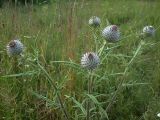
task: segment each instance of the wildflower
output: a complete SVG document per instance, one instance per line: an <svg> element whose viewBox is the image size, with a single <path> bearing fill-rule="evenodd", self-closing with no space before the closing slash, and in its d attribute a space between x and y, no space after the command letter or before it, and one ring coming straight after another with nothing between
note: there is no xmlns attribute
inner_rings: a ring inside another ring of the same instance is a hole
<svg viewBox="0 0 160 120"><path fill-rule="evenodd" d="M157 116L158 117L160 118L160 113L158 113Z"/></svg>
<svg viewBox="0 0 160 120"><path fill-rule="evenodd" d="M115 42L119 41L120 35L120 33L118 27L115 25L109 25L111 26L107 26L102 32L102 35L107 41L111 42Z"/></svg>
<svg viewBox="0 0 160 120"><path fill-rule="evenodd" d="M154 36L155 32L155 30L153 26L145 26L143 29L143 34L146 36Z"/></svg>
<svg viewBox="0 0 160 120"><path fill-rule="evenodd" d="M92 70L94 69L99 65L100 61L100 60L97 54L93 52L87 52L89 53L85 53L82 58L81 61L81 63L82 67L87 68L85 69Z"/></svg>
<svg viewBox="0 0 160 120"><path fill-rule="evenodd" d="M96 16L92 16L89 20L89 25L94 26L92 27L96 27L100 26L101 21L100 18Z"/></svg>
<svg viewBox="0 0 160 120"><path fill-rule="evenodd" d="M23 44L18 40L12 40L12 42L11 40L7 46L7 52L9 56L14 56L19 55L23 52L24 48Z"/></svg>

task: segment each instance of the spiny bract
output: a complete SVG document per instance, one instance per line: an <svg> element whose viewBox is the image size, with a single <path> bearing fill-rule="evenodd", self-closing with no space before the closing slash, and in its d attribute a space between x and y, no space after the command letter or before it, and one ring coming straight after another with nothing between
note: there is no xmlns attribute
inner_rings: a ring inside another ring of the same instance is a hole
<svg viewBox="0 0 160 120"><path fill-rule="evenodd" d="M101 21L99 17L95 16L92 16L89 20L89 25L95 27L101 26L100 25Z"/></svg>
<svg viewBox="0 0 160 120"><path fill-rule="evenodd" d="M99 65L100 61L100 60L97 54L93 52L87 52L89 53L85 53L82 58L81 61L81 63L82 67L87 68L85 69L92 70L94 69Z"/></svg>
<svg viewBox="0 0 160 120"><path fill-rule="evenodd" d="M111 25L109 26L108 26L105 28L104 29L102 32L102 37L103 35L104 39L110 42L115 42L119 41L120 37L120 32L117 26L115 25Z"/></svg>
<svg viewBox="0 0 160 120"><path fill-rule="evenodd" d="M143 29L143 34L146 36L154 36L155 34L155 28L152 26L145 26Z"/></svg>
<svg viewBox="0 0 160 120"><path fill-rule="evenodd" d="M24 48L23 44L19 41L21 40L11 40L7 46L7 52L9 56L14 56L19 55L23 52Z"/></svg>

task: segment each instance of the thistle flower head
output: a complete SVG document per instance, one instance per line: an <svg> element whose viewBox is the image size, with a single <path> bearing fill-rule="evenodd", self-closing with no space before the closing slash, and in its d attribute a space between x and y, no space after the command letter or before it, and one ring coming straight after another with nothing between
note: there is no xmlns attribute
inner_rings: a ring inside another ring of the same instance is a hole
<svg viewBox="0 0 160 120"><path fill-rule="evenodd" d="M92 27L96 27L100 26L101 21L100 18L96 16L92 16L89 20L89 25L94 26Z"/></svg>
<svg viewBox="0 0 160 120"><path fill-rule="evenodd" d="M102 36L108 41L111 42L115 42L119 41L120 35L120 33L118 27L115 25L112 25L108 26L105 28L104 29L102 32Z"/></svg>
<svg viewBox="0 0 160 120"><path fill-rule="evenodd" d="M145 26L143 29L143 34L145 34L147 36L154 36L155 32L155 30L153 26Z"/></svg>
<svg viewBox="0 0 160 120"><path fill-rule="evenodd" d="M14 56L19 55L23 52L24 48L23 44L18 40L14 40L10 41L6 48L7 48L7 52L9 56Z"/></svg>
<svg viewBox="0 0 160 120"><path fill-rule="evenodd" d="M93 70L94 69L99 65L100 61L100 60L97 54L93 52L87 52L89 53L85 53L81 59L81 63L82 67L88 69L89 70Z"/></svg>

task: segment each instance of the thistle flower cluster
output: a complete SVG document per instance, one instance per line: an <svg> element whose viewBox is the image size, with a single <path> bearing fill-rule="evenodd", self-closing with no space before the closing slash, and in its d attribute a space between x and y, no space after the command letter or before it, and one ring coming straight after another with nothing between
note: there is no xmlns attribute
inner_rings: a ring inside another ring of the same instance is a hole
<svg viewBox="0 0 160 120"><path fill-rule="evenodd" d="M106 41L114 43L114 42L118 42L120 39L120 31L117 25L110 25L106 27L102 30L102 36ZM81 63L82 67L86 68L90 70L94 69L98 66L99 62L100 61L98 56L97 54L93 52L89 52L89 53L84 54L81 60ZM155 32L155 30L153 26L146 26L143 28L143 32L142 35L149 36L154 36ZM89 19L89 25L90 25L94 27L96 27L100 25L101 21L99 17L93 16Z"/></svg>
<svg viewBox="0 0 160 120"><path fill-rule="evenodd" d="M19 41L21 40L13 40L11 41L10 41L6 48L7 48L7 52L9 56L15 56L19 55L23 52L24 48L23 44Z"/></svg>
<svg viewBox="0 0 160 120"><path fill-rule="evenodd" d="M89 20L89 25L95 27L101 26L100 25L101 21L99 17L95 16L92 16Z"/></svg>
<svg viewBox="0 0 160 120"><path fill-rule="evenodd" d="M100 60L97 54L93 52L87 52L89 53L85 53L81 59L81 63L82 67L88 69L88 70L92 70L96 68L97 68L98 64L99 66Z"/></svg>
<svg viewBox="0 0 160 120"><path fill-rule="evenodd" d="M81 59L81 63L82 67L88 69L88 70L92 70L96 68L97 68L98 64L99 66L100 61L99 57L96 53L92 52L89 52L85 53ZM102 32L102 35L105 40L109 42L116 42L120 40L120 32L118 27L116 26L118 25L110 25L106 27L105 27ZM10 41L6 48L7 48L7 52L9 56L14 56L19 55L24 51L24 47L20 40L13 40L11 41ZM143 34L147 35L148 36L154 36L155 32L155 30L153 26L145 26L143 29ZM96 27L100 25L101 21L99 17L95 16L92 16L89 20L89 25Z"/></svg>

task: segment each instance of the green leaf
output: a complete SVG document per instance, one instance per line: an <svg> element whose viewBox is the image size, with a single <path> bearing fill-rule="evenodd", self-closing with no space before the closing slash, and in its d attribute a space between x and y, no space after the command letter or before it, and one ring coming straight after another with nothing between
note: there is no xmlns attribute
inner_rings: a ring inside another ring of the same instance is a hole
<svg viewBox="0 0 160 120"><path fill-rule="evenodd" d="M53 106L59 107L58 103L57 105L56 102L48 98L47 97L37 93L33 91L31 91L29 90L30 93L38 98L43 100L47 102L49 105L50 106L54 107Z"/></svg>
<svg viewBox="0 0 160 120"><path fill-rule="evenodd" d="M29 72L15 74L2 76L0 77L6 78L15 77L26 76L30 76L34 75L38 73L37 71L27 71Z"/></svg>
<svg viewBox="0 0 160 120"><path fill-rule="evenodd" d="M85 116L87 115L87 113L85 109L81 103L76 100L76 99L72 97L73 102L75 103L77 108L81 108L80 109Z"/></svg>
<svg viewBox="0 0 160 120"><path fill-rule="evenodd" d="M104 115L106 119L107 118L109 120L107 113L101 106L101 104L97 99L96 97L90 94L87 94L87 95L95 104L96 105L98 106L100 112L98 113L102 114L100 115L104 117Z"/></svg>

